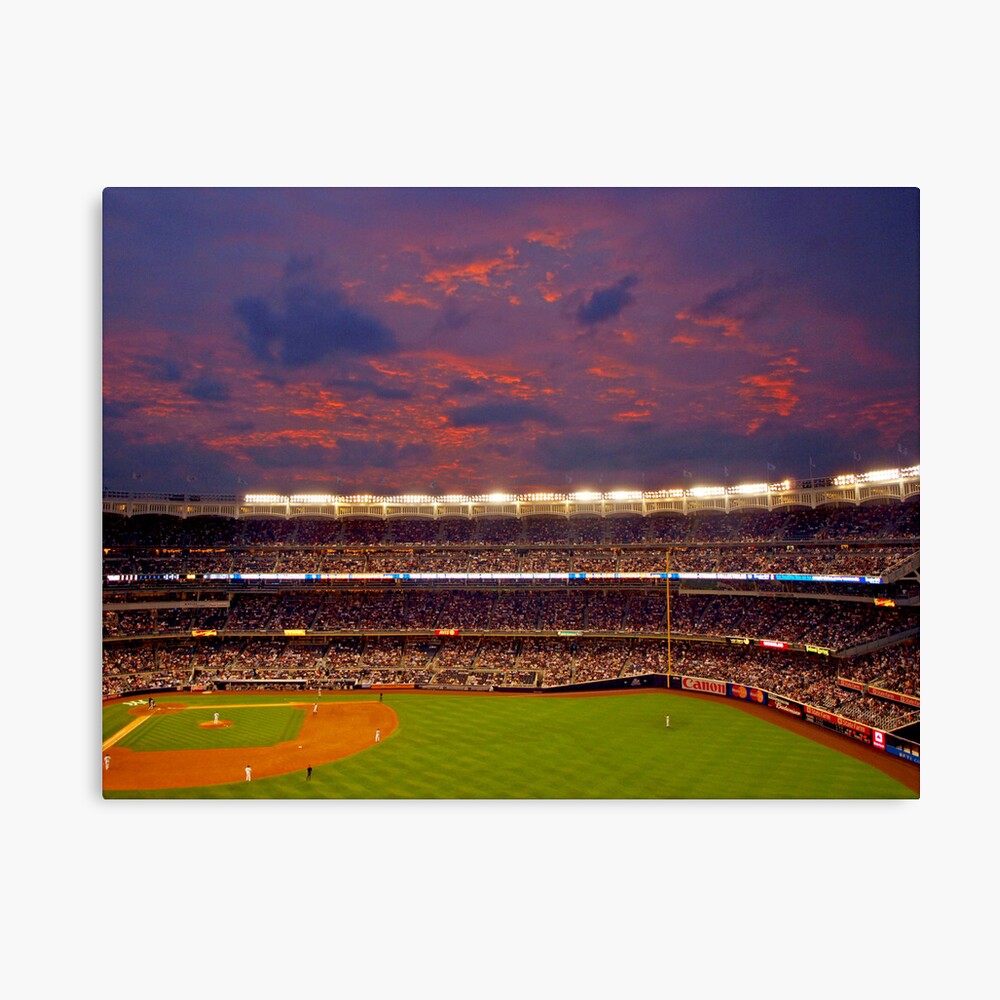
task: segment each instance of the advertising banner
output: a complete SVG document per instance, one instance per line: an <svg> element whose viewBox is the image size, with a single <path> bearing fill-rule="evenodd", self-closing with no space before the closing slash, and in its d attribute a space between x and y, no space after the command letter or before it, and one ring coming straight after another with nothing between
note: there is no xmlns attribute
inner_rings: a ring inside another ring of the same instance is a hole
<svg viewBox="0 0 1000 1000"><path fill-rule="evenodd" d="M838 676L837 681L838 685L841 687L860 692L864 692L867 686L862 682Z"/></svg>
<svg viewBox="0 0 1000 1000"><path fill-rule="evenodd" d="M691 691L726 696L728 686L726 682L704 678L683 676L681 679L681 689Z"/></svg>
<svg viewBox="0 0 1000 1000"><path fill-rule="evenodd" d="M807 705L805 711L807 717L811 717L847 731L860 734L864 736L870 736L871 728L854 720L839 716L816 707Z"/></svg>
<svg viewBox="0 0 1000 1000"><path fill-rule="evenodd" d="M883 577L853 576L832 576L805 574L674 572L626 572L612 573L590 572L483 572L412 572L358 573L325 572L321 573L277 572L244 572L222 573L211 572L202 574L185 574L187 580L265 582L388 580L419 581L497 581L501 580L578 581L628 580L655 581L664 580L777 581L880 585L884 582ZM181 579L178 573L160 574L106 574L104 578L108 585L141 581L177 581ZM889 600L880 598L881 603Z"/></svg>
<svg viewBox="0 0 1000 1000"><path fill-rule="evenodd" d="M730 686L730 696L741 700L752 701L762 705L767 704L767 695L760 689L737 684L734 684Z"/></svg>
<svg viewBox="0 0 1000 1000"><path fill-rule="evenodd" d="M895 746L890 743L886 748L886 752L892 756L896 756L911 763L920 765L920 758L919 753L915 753L910 749L900 746Z"/></svg>
<svg viewBox="0 0 1000 1000"><path fill-rule="evenodd" d="M768 706L784 713L798 718L802 718L802 709L800 705L780 698L777 698L773 695L769 695L767 701Z"/></svg>
<svg viewBox="0 0 1000 1000"><path fill-rule="evenodd" d="M921 705L919 697L905 694L878 687L869 687L869 693L875 696L901 704L917 708Z"/></svg>

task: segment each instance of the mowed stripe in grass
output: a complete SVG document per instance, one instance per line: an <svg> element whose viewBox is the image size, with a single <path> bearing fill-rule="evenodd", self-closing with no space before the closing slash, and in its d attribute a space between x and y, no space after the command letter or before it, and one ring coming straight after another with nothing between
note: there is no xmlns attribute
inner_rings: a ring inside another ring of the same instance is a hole
<svg viewBox="0 0 1000 1000"><path fill-rule="evenodd" d="M304 710L289 706L227 707L219 712L231 725L201 725L213 722L215 709L202 707L154 715L148 718L146 722L120 741L120 746L139 752L190 749L199 750L269 746L296 738L305 717Z"/></svg>
<svg viewBox="0 0 1000 1000"><path fill-rule="evenodd" d="M381 742L342 760L316 767L308 784L300 773L263 779L249 784L132 794L153 797L219 797L389 799L496 799L913 798L917 795L872 766L741 711L730 704L655 692L580 698L545 696L505 697L394 692L384 700L398 713L399 729ZM372 698L372 694L334 697L338 700ZM671 729L664 726L664 714L671 714Z"/></svg>
<svg viewBox="0 0 1000 1000"><path fill-rule="evenodd" d="M131 713L134 704L117 703L104 706L102 714L102 742L110 738L130 723L136 718Z"/></svg>

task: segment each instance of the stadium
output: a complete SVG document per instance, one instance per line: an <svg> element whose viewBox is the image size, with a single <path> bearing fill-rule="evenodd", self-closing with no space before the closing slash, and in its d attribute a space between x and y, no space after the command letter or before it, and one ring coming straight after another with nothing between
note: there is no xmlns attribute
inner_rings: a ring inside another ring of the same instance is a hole
<svg viewBox="0 0 1000 1000"><path fill-rule="evenodd" d="M103 491L103 785L105 798L913 798L919 796L919 466L796 481L631 492L461 496L207 495Z"/></svg>

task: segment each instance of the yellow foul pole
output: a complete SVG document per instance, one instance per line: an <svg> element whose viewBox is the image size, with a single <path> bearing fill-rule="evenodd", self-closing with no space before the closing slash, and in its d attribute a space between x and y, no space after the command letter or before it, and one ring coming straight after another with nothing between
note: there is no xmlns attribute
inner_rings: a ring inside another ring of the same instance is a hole
<svg viewBox="0 0 1000 1000"><path fill-rule="evenodd" d="M670 599L670 584L669 580L670 566L670 550L666 549L666 612L668 667L667 674L667 688L669 691L672 668L671 639L671 622Z"/></svg>

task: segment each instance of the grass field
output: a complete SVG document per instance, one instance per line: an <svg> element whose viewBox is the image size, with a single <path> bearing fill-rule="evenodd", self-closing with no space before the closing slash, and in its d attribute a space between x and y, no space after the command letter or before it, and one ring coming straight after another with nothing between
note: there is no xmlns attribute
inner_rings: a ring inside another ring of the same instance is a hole
<svg viewBox="0 0 1000 1000"><path fill-rule="evenodd" d="M261 707L239 707L225 706L226 718L233 723L232 727L205 729L201 724L213 722L213 707L202 707L151 717L141 726L124 737L117 745L136 751L173 750L182 749L207 750L219 748L262 747L293 739L298 732L305 717L305 711L299 708L269 704Z"/></svg>
<svg viewBox="0 0 1000 1000"><path fill-rule="evenodd" d="M107 798L303 799L308 798L365 799L862 799L917 798L916 794L874 767L743 712L726 703L683 697L660 690L600 697L500 697L404 692L387 693L385 701L399 716L399 729L378 744L338 761L316 767L310 782L300 773L211 787L105 793ZM225 698L198 696L197 711L173 713L149 720L120 744L137 750L182 748L201 738L197 723L211 718L214 707L234 704ZM237 709L261 717L253 726L257 746L293 737L302 710L264 707L303 696L269 694L240 696L241 705L259 701L262 706ZM105 739L130 721L127 705L106 706L103 723ZM368 693L324 696L324 701L377 697ZM250 745L243 725L240 745ZM672 716L670 730L664 726L664 714ZM173 699L157 697L160 706Z"/></svg>

